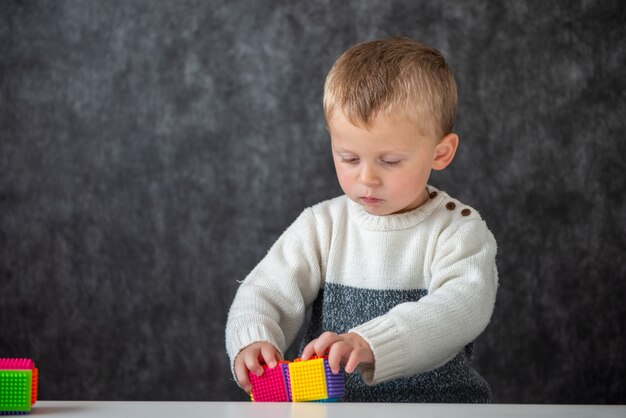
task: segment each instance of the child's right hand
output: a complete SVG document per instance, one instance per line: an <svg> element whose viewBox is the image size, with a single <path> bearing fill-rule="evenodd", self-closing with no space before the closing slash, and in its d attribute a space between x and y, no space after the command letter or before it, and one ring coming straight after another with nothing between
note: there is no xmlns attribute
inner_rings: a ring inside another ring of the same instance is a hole
<svg viewBox="0 0 626 418"><path fill-rule="evenodd" d="M250 371L260 377L263 373L262 361L271 368L275 367L282 358L280 352L271 344L267 342L255 342L239 352L235 359L234 369L237 380L242 389L249 393L251 390L251 385L248 373Z"/></svg>

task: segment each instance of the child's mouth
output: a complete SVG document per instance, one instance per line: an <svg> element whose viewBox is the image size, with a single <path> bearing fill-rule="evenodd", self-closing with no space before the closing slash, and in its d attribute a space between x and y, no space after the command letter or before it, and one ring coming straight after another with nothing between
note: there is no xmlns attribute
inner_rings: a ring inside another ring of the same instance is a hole
<svg viewBox="0 0 626 418"><path fill-rule="evenodd" d="M365 204L370 205L377 204L383 201L384 200L372 197L361 197L360 200Z"/></svg>

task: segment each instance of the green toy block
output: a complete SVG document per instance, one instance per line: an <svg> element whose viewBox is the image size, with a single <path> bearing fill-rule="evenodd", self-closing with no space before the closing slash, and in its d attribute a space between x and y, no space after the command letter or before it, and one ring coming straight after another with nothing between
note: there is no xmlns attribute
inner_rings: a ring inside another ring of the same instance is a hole
<svg viewBox="0 0 626 418"><path fill-rule="evenodd" d="M8 413L21 413L30 412L31 408L32 378L32 370L0 370L0 415Z"/></svg>

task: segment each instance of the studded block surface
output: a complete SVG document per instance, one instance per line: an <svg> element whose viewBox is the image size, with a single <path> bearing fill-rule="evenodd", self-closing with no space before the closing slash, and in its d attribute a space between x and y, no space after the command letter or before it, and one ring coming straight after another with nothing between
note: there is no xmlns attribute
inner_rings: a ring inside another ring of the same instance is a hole
<svg viewBox="0 0 626 418"><path fill-rule="evenodd" d="M312 401L326 399L327 397L326 383L324 363L324 359L321 358L317 359L290 363L289 367L291 383L292 399L295 402Z"/></svg>
<svg viewBox="0 0 626 418"><path fill-rule="evenodd" d="M345 393L345 381L344 374L341 370L338 374L333 374L331 369L326 359L324 359L324 367L326 379L327 394L329 399L333 399L342 398Z"/></svg>
<svg viewBox="0 0 626 418"><path fill-rule="evenodd" d="M32 370L0 370L0 413L4 414L29 412L31 407L32 387Z"/></svg>
<svg viewBox="0 0 626 418"><path fill-rule="evenodd" d="M328 363L327 357L315 357L309 360L304 361L297 359L293 362L281 361L275 369L270 369L265 364L263 376L257 376L252 373L249 374L252 390L250 394L251 400L255 402L335 402L341 399L345 394L345 379L343 371L337 374L333 374Z"/></svg>
<svg viewBox="0 0 626 418"><path fill-rule="evenodd" d="M252 385L252 397L255 402L288 402L289 400L287 384L285 380L283 369L287 365L280 364L271 369L267 366L263 366L264 372L261 376L257 376L253 373L249 373L250 381Z"/></svg>

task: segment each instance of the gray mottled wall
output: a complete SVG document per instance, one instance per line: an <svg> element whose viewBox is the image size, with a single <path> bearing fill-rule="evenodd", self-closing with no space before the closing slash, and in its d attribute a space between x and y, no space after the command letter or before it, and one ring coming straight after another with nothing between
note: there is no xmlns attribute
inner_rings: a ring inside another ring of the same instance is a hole
<svg viewBox="0 0 626 418"><path fill-rule="evenodd" d="M476 368L490 380L496 402L626 403L626 300L624 170L626 12L621 1L300 1L4 1L0 2L0 356L31 356L39 363L43 399L224 400L246 399L232 382L222 342L227 311L238 283L259 260L284 228L307 206L340 193L334 177L321 106L322 81L337 55L355 42L403 34L427 42L444 52L461 86L457 129L463 141L454 164L431 182L479 209L498 239L501 286L493 321L476 345Z"/></svg>

